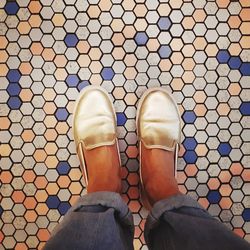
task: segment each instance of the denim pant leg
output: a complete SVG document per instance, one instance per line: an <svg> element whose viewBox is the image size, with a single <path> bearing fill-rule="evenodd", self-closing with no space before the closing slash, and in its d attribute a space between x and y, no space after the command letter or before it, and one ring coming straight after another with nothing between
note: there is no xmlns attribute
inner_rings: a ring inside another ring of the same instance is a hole
<svg viewBox="0 0 250 250"><path fill-rule="evenodd" d="M92 250L102 250L133 249L133 241L134 231L133 218L131 213L119 194L111 192L98 192L94 193L88 194L79 199L76 205L71 208L65 216L61 223L54 230L51 237L45 245L44 250Z"/></svg>
<svg viewBox="0 0 250 250"><path fill-rule="evenodd" d="M170 249L181 250L201 250L249 250L250 248L250 244L246 241L235 234L224 225L213 217L193 199L186 195L179 194L158 202L154 206L146 221L144 236L150 250L151 249L161 250L165 249L172 250Z"/></svg>

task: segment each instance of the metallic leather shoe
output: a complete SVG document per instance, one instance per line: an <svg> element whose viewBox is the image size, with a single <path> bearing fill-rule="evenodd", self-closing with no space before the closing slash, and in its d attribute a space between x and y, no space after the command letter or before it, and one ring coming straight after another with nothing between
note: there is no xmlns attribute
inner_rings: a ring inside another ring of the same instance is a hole
<svg viewBox="0 0 250 250"><path fill-rule="evenodd" d="M149 208L150 207L149 203L143 195L145 195L143 182L142 178L141 157L141 143L148 149L161 149L169 151L173 151L175 155L175 177L177 173L177 162L178 156L179 146L181 139L181 119L177 105L173 98L165 89L161 88L151 88L146 91L140 99L137 111L136 120L136 124L139 143L140 170L140 174L142 193L142 199L144 199L144 205Z"/></svg>
<svg viewBox="0 0 250 250"><path fill-rule="evenodd" d="M121 163L117 138L116 133L116 114L114 109L113 104L109 97L107 92L103 88L99 86L95 86L91 85L84 88L81 92L76 102L73 117L73 133L77 152L85 181L86 187L88 184L88 172L87 167L85 163L84 150L90 150L101 146L116 145L120 165L121 167Z"/></svg>

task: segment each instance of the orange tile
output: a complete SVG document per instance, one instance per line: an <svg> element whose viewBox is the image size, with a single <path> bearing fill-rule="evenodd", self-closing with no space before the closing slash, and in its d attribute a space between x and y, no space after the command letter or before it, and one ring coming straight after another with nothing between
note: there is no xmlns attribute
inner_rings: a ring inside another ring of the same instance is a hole
<svg viewBox="0 0 250 250"><path fill-rule="evenodd" d="M178 171L177 176L178 185L179 184L184 184L187 178L187 177L184 171Z"/></svg>
<svg viewBox="0 0 250 250"><path fill-rule="evenodd" d="M80 67L88 67L91 61L88 55L85 55L83 54L79 56L77 60L78 63Z"/></svg>
<svg viewBox="0 0 250 250"><path fill-rule="evenodd" d="M243 22L240 27L240 30L243 35L249 35L250 33L250 22Z"/></svg>
<svg viewBox="0 0 250 250"><path fill-rule="evenodd" d="M64 56L66 55L56 55L54 61L55 65L58 67L65 67L68 61L66 57Z"/></svg>
<svg viewBox="0 0 250 250"><path fill-rule="evenodd" d="M102 76L101 78L100 74L92 74L89 80L90 84L93 85L100 86L103 81Z"/></svg>
<svg viewBox="0 0 250 250"><path fill-rule="evenodd" d="M40 149L36 149L36 150L33 156L36 161L39 162L44 162L47 156L46 152L44 151L46 150Z"/></svg>
<svg viewBox="0 0 250 250"><path fill-rule="evenodd" d="M138 150L136 146L128 146L126 150L126 154L127 154L129 158L136 158L138 155Z"/></svg>
<svg viewBox="0 0 250 250"><path fill-rule="evenodd" d="M204 91L198 91L200 90L196 91L194 95L194 99L196 103L204 103L205 99L206 99L206 95Z"/></svg>
<svg viewBox="0 0 250 250"><path fill-rule="evenodd" d="M182 22L182 26L186 29L193 29L194 25L195 25L195 21L194 21L193 17L192 17L187 16L183 18Z"/></svg>
<svg viewBox="0 0 250 250"><path fill-rule="evenodd" d="M93 48L95 47L91 48L88 54L91 59L94 60L100 60L101 56L102 56L102 52L101 52L100 48Z"/></svg>
<svg viewBox="0 0 250 250"><path fill-rule="evenodd" d="M47 177L41 176L37 176L34 183L37 188L40 189L44 189L46 186L48 182L46 178Z"/></svg>
<svg viewBox="0 0 250 250"><path fill-rule="evenodd" d="M8 57L8 55L6 51L2 50L0 52L0 63L5 63L7 61Z"/></svg>
<svg viewBox="0 0 250 250"><path fill-rule="evenodd" d="M32 100L33 96L33 94L31 90L29 89L22 89L19 95L22 101L25 102L30 102Z"/></svg>
<svg viewBox="0 0 250 250"><path fill-rule="evenodd" d="M123 99L126 93L123 87L115 87L114 91L112 92L114 93L112 93L116 100L117 99Z"/></svg>
<svg viewBox="0 0 250 250"><path fill-rule="evenodd" d="M53 49L51 48L45 48L42 53L42 57L43 57L45 61L53 61L54 57L55 57L55 53ZM64 77L63 81L65 79Z"/></svg>
<svg viewBox="0 0 250 250"><path fill-rule="evenodd" d="M250 7L250 4L248 0L241 0L239 1L242 7Z"/></svg>
<svg viewBox="0 0 250 250"><path fill-rule="evenodd" d="M41 241L47 241L49 239L50 235L49 231L47 230L49 229L39 229L37 235L38 239Z"/></svg>
<svg viewBox="0 0 250 250"><path fill-rule="evenodd" d="M35 209L35 208L37 204L37 203L34 197L26 197L23 204L24 204L25 208L28 209Z"/></svg>
<svg viewBox="0 0 250 250"><path fill-rule="evenodd" d="M228 20L228 25L229 23L230 28L235 29L239 28L240 24L241 24L241 20L240 20L239 16L230 16Z"/></svg>
<svg viewBox="0 0 250 250"><path fill-rule="evenodd" d="M78 168L74 168L70 169L70 171L68 175L71 181L79 181L82 177L82 173L80 169Z"/></svg>
<svg viewBox="0 0 250 250"><path fill-rule="evenodd" d="M230 108L228 104L226 103L220 103L217 108L217 111L219 115L224 116L228 115L230 111Z"/></svg>
<svg viewBox="0 0 250 250"><path fill-rule="evenodd" d="M122 167L121 170L121 177L122 179L126 179L128 175L128 169L126 167Z"/></svg>
<svg viewBox="0 0 250 250"><path fill-rule="evenodd" d="M240 91L241 91L241 87L240 84L236 83L231 83L228 89L228 90L230 94L231 95L235 96L239 95Z"/></svg>
<svg viewBox="0 0 250 250"><path fill-rule="evenodd" d="M161 70L162 71L169 71L171 69L172 65L171 61L168 59L162 59L161 61L160 59L159 67Z"/></svg>
<svg viewBox="0 0 250 250"><path fill-rule="evenodd" d="M33 69L30 63L28 62L22 62L19 67L19 69L22 75L29 75L32 71Z"/></svg>
<svg viewBox="0 0 250 250"><path fill-rule="evenodd" d="M196 115L202 117L206 114L207 110L206 106L203 104L198 104L196 105L194 110Z"/></svg>
<svg viewBox="0 0 250 250"><path fill-rule="evenodd" d="M0 178L1 182L5 184L10 183L11 183L11 182L13 178L13 177L10 171L2 171L0 174Z"/></svg>
<svg viewBox="0 0 250 250"><path fill-rule="evenodd" d="M245 234L244 230L241 228L234 228L233 231L235 234L242 238L244 238Z"/></svg>
<svg viewBox="0 0 250 250"><path fill-rule="evenodd" d="M195 48L197 49L195 50L204 50L207 44L207 42L205 38L203 37L196 37L196 38L193 43Z"/></svg>
<svg viewBox="0 0 250 250"><path fill-rule="evenodd" d="M41 52L42 54L44 47L43 49L43 45L39 42L33 42L30 47L30 51L31 51L33 55L41 55Z"/></svg>
<svg viewBox="0 0 250 250"><path fill-rule="evenodd" d="M38 246L37 247L38 250L43 250L46 244L46 242L40 242Z"/></svg>
<svg viewBox="0 0 250 250"><path fill-rule="evenodd" d="M124 75L128 80L132 80L135 79L137 73L134 67L127 67L125 71L124 70Z"/></svg>
<svg viewBox="0 0 250 250"><path fill-rule="evenodd" d="M80 53L88 53L90 49L90 43L89 45L88 41L79 41L77 44L77 48Z"/></svg>
<svg viewBox="0 0 250 250"><path fill-rule="evenodd" d="M101 73L103 67L101 63L98 61L92 61L89 66L89 70L94 74L100 74L100 71Z"/></svg>
<svg viewBox="0 0 250 250"><path fill-rule="evenodd" d="M58 13L54 14L54 15L52 19L53 24L57 27L62 27L64 24L66 20L65 19L64 15L61 13Z"/></svg>
<svg viewBox="0 0 250 250"><path fill-rule="evenodd" d="M88 9L87 10L87 14L88 14L90 18L98 18L101 12L101 11L98 6L99 5L90 5Z"/></svg>
<svg viewBox="0 0 250 250"><path fill-rule="evenodd" d="M183 52L184 57L192 57L194 55L195 51L195 50L194 46L190 44L185 44L187 45L184 45L182 49L182 54Z"/></svg>
<svg viewBox="0 0 250 250"><path fill-rule="evenodd" d="M47 200L48 196L47 192L44 190L37 190L35 196L36 200L41 204L41 202L45 202Z"/></svg>
<svg viewBox="0 0 250 250"><path fill-rule="evenodd" d="M216 0L216 4L217 4L219 8L227 8L230 2L229 0Z"/></svg>
<svg viewBox="0 0 250 250"><path fill-rule="evenodd" d="M169 2L170 6L174 9L179 9L183 3L183 0L169 0Z"/></svg>
<svg viewBox="0 0 250 250"><path fill-rule="evenodd" d="M148 50L152 52L156 52L159 48L160 47L160 43L159 43L158 39L154 38L149 38L149 39L146 46L147 46Z"/></svg>
<svg viewBox="0 0 250 250"><path fill-rule="evenodd" d="M193 70L194 66L195 68L195 63L193 59L191 58L184 58L183 63L182 61L182 65L185 71L186 70Z"/></svg>
<svg viewBox="0 0 250 250"><path fill-rule="evenodd" d="M51 128L52 129L47 129L44 136L45 136L46 140L50 141L54 141L56 139L57 135L57 133L55 129Z"/></svg>
<svg viewBox="0 0 250 250"><path fill-rule="evenodd" d="M28 248L26 244L21 242L18 242L15 246L15 250L28 250Z"/></svg>
<svg viewBox="0 0 250 250"><path fill-rule="evenodd" d="M230 198L228 197L222 197L219 203L220 207L223 209L230 209L232 205L232 202Z"/></svg>
<svg viewBox="0 0 250 250"><path fill-rule="evenodd" d="M43 109L48 116L48 114L50 115L55 113L56 109L56 105L52 102L46 102L44 106L43 105ZM46 98L44 99L51 98L52 98L52 93L50 92L51 93L45 92L47 93L42 93L45 94Z"/></svg>
<svg viewBox="0 0 250 250"><path fill-rule="evenodd" d="M36 176L33 170L25 170L22 176L22 178L23 178L25 182L29 183L34 181Z"/></svg>
<svg viewBox="0 0 250 250"><path fill-rule="evenodd" d="M208 44L205 50L207 55L210 56L216 56L219 50L217 46L214 44Z"/></svg>
<svg viewBox="0 0 250 250"><path fill-rule="evenodd" d="M247 49L250 48L250 36L242 36L240 42L240 44L243 49Z"/></svg>
<svg viewBox="0 0 250 250"><path fill-rule="evenodd" d="M28 222L35 222L38 216L36 212L33 210L27 210L24 216L24 217L27 221Z"/></svg>
<svg viewBox="0 0 250 250"><path fill-rule="evenodd" d="M24 35L25 34L29 34L30 30L31 30L31 26L30 26L29 22L25 21L20 21L17 27L17 28L20 34Z"/></svg>
<svg viewBox="0 0 250 250"><path fill-rule="evenodd" d="M122 32L125 37L125 38L130 39L128 38L133 38L136 33L136 31L133 25L126 25L123 30Z"/></svg>
<svg viewBox="0 0 250 250"><path fill-rule="evenodd" d="M49 209L48 208L46 204L44 203L39 203L36 208L35 211L36 211L38 215L46 215Z"/></svg>
<svg viewBox="0 0 250 250"><path fill-rule="evenodd" d="M55 117L53 116L55 115L47 115L44 120L44 123L47 128L54 128L57 123L57 121Z"/></svg>
<svg viewBox="0 0 250 250"><path fill-rule="evenodd" d="M198 156L206 156L207 152L208 152L208 148L207 148L206 144L198 144L195 150L195 152L196 152Z"/></svg>
<svg viewBox="0 0 250 250"><path fill-rule="evenodd" d="M123 60L123 59L125 56L125 52L123 48L121 47L115 47L112 52L112 56L115 58L117 59L115 60Z"/></svg>
<svg viewBox="0 0 250 250"><path fill-rule="evenodd" d="M112 5L112 1L110 0L100 0L98 4L98 5L102 12L103 11L109 11L111 9Z"/></svg>
<svg viewBox="0 0 250 250"><path fill-rule="evenodd" d="M116 46L122 46L125 41L125 38L123 34L121 33L114 33L111 40L112 40L112 41L115 47Z"/></svg>
<svg viewBox="0 0 250 250"><path fill-rule="evenodd" d="M139 192L138 187L129 187L128 192L127 193L131 200L132 199L138 199L139 197Z"/></svg>
<svg viewBox="0 0 250 250"><path fill-rule="evenodd" d="M218 178L210 178L207 184L210 190L217 190L218 189L220 185L220 180L219 182Z"/></svg>
<svg viewBox="0 0 250 250"><path fill-rule="evenodd" d="M241 174L243 170L243 166L239 163L233 163L230 168L230 172L234 175L240 175Z"/></svg>
<svg viewBox="0 0 250 250"><path fill-rule="evenodd" d="M44 94L42 94L46 101L53 101L55 99L56 95L56 93L54 89L52 88L46 88L43 93ZM52 105L50 105L50 108L52 108Z"/></svg>
<svg viewBox="0 0 250 250"><path fill-rule="evenodd" d="M82 187L80 183L78 182L71 182L69 189L72 194L80 194L82 190Z"/></svg>
<svg viewBox="0 0 250 250"><path fill-rule="evenodd" d="M60 188L67 188L69 185L71 181L68 176L59 176L59 177L57 181L57 182Z"/></svg>
<svg viewBox="0 0 250 250"><path fill-rule="evenodd" d="M10 126L11 123L8 117L5 117L1 116L0 119L0 129L3 130L7 130Z"/></svg>
<svg viewBox="0 0 250 250"><path fill-rule="evenodd" d="M249 182L250 180L250 169L244 169L242 173L242 177L244 181Z"/></svg>
<svg viewBox="0 0 250 250"><path fill-rule="evenodd" d="M196 175L198 171L197 167L193 164L188 164L185 168L185 172L188 177L193 176L195 176Z"/></svg>
<svg viewBox="0 0 250 250"><path fill-rule="evenodd" d="M0 156L4 157L5 156L9 156L11 152L11 149L9 145L7 144L1 144L0 147Z"/></svg>
<svg viewBox="0 0 250 250"><path fill-rule="evenodd" d="M38 15L31 15L28 21L32 28L36 28L40 27L40 26L42 22L42 20L40 16Z"/></svg>
<svg viewBox="0 0 250 250"><path fill-rule="evenodd" d="M139 181L139 175L136 173L129 173L127 179L128 183L131 185L138 185Z"/></svg>
<svg viewBox="0 0 250 250"><path fill-rule="evenodd" d="M52 168L52 169L56 168L57 164L58 164L58 160L56 156L52 155L48 155L45 161L45 163L48 168Z"/></svg>
<svg viewBox="0 0 250 250"><path fill-rule="evenodd" d="M240 18L241 16L242 21L250 21L250 8L243 8L240 13Z"/></svg>
<svg viewBox="0 0 250 250"><path fill-rule="evenodd" d="M172 50L175 51L181 51L184 45L182 39L178 38L173 38L171 41L170 45Z"/></svg>
<svg viewBox="0 0 250 250"><path fill-rule="evenodd" d="M202 9L196 9L194 13L193 12L193 17L196 22L204 22L205 18L206 18L206 14L204 10Z"/></svg>
<svg viewBox="0 0 250 250"><path fill-rule="evenodd" d="M140 201L135 200L131 200L128 205L130 210L131 210L132 214L133 213L139 212L141 206L139 202Z"/></svg>
<svg viewBox="0 0 250 250"><path fill-rule="evenodd" d="M122 5L125 11L126 9L127 11L130 10L130 11L133 10L133 9L135 5L135 4L134 0L124 0L122 1Z"/></svg>
<svg viewBox="0 0 250 250"><path fill-rule="evenodd" d="M180 78L174 78L171 83L171 88L172 86L173 90L181 90L183 88L184 84L183 80Z"/></svg>
<svg viewBox="0 0 250 250"><path fill-rule="evenodd" d="M137 101L137 96L133 93L127 93L124 100L125 100L126 104L129 105L135 105L135 104Z"/></svg>
<svg viewBox="0 0 250 250"><path fill-rule="evenodd" d="M171 56L171 60L173 64L181 64L183 62L184 58L181 52L173 52Z"/></svg>
<svg viewBox="0 0 250 250"><path fill-rule="evenodd" d="M7 47L8 43L8 41L5 36L0 36L0 49L5 49Z"/></svg>
<svg viewBox="0 0 250 250"><path fill-rule="evenodd" d="M79 194L77 195L71 195L70 200L69 198L69 202L71 206L75 205L79 198L80 198Z"/></svg>
<svg viewBox="0 0 250 250"><path fill-rule="evenodd" d="M168 3L160 3L157 10L161 17L162 16L166 16L170 14L171 10L171 9Z"/></svg>
<svg viewBox="0 0 250 250"><path fill-rule="evenodd" d="M148 25L145 19L146 18L137 18L134 24L136 30L139 31L145 31Z"/></svg>
<svg viewBox="0 0 250 250"><path fill-rule="evenodd" d="M57 145L53 142L48 142L45 147L45 152L46 150L47 155L55 155L58 149Z"/></svg>
<svg viewBox="0 0 250 250"><path fill-rule="evenodd" d="M228 184L222 184L219 190L221 195L224 196L230 196L230 195L232 191L232 189L230 185Z"/></svg>
<svg viewBox="0 0 250 250"><path fill-rule="evenodd" d="M185 149L183 145L180 145L180 150L179 148L178 156L181 157L184 155L185 151Z"/></svg>
<svg viewBox="0 0 250 250"><path fill-rule="evenodd" d="M69 129L69 124L68 126L67 122L60 121L62 122L58 122L56 128L56 129L59 135L60 134L65 134L67 133Z"/></svg>
<svg viewBox="0 0 250 250"><path fill-rule="evenodd" d="M228 183L231 179L231 175L229 171L227 170L222 170L219 175L219 178L222 183Z"/></svg>
<svg viewBox="0 0 250 250"><path fill-rule="evenodd" d="M140 226L135 226L134 237L136 238L140 237L140 236L142 232L140 228L138 227Z"/></svg>
<svg viewBox="0 0 250 250"><path fill-rule="evenodd" d="M59 189L59 187L57 183L49 182L51 183L48 183L47 187L46 185L46 190L49 195L56 195L58 193Z"/></svg>
<svg viewBox="0 0 250 250"><path fill-rule="evenodd" d="M233 56L237 56L241 53L242 49L240 45L238 44L240 43L231 43L228 50L232 57Z"/></svg>
<svg viewBox="0 0 250 250"><path fill-rule="evenodd" d="M209 207L209 203L207 199L205 198L199 198L198 201L199 204L206 209Z"/></svg>
<svg viewBox="0 0 250 250"><path fill-rule="evenodd" d="M111 23L111 29L115 32L121 32L123 30L124 26L124 22L120 19L113 19L113 21Z"/></svg>
<svg viewBox="0 0 250 250"><path fill-rule="evenodd" d="M133 54L127 54L124 59L124 64L125 62L126 66L135 66L135 65L137 61L137 59L135 55Z"/></svg>
<svg viewBox="0 0 250 250"><path fill-rule="evenodd" d="M189 84L193 83L194 79L195 81L195 76L193 72L194 71L185 71L183 75L182 74L182 78L184 82L185 83Z"/></svg>
<svg viewBox="0 0 250 250"><path fill-rule="evenodd" d="M6 64L0 64L0 76L6 76L9 70Z"/></svg>
<svg viewBox="0 0 250 250"><path fill-rule="evenodd" d="M184 184L182 185L178 185L179 191L184 194L188 193L187 192L187 190Z"/></svg>
<svg viewBox="0 0 250 250"><path fill-rule="evenodd" d="M41 5L40 1L32 1L30 2L28 7L30 11L32 14L36 13L40 13L41 9L42 9L42 5Z"/></svg>
<svg viewBox="0 0 250 250"><path fill-rule="evenodd" d="M145 17L145 16L147 13L147 7L143 4L137 4L134 9L133 12L135 13L136 17Z"/></svg>
<svg viewBox="0 0 250 250"><path fill-rule="evenodd" d="M12 200L16 203L21 203L23 202L25 198L25 193L24 195L23 191L19 190L15 190L12 194L11 199L12 197Z"/></svg>

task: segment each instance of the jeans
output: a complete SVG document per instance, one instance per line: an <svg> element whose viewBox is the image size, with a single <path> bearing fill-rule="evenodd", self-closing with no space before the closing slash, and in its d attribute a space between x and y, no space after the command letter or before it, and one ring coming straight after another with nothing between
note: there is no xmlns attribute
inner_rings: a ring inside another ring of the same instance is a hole
<svg viewBox="0 0 250 250"><path fill-rule="evenodd" d="M133 249L133 241L134 231L133 218L131 213L119 194L111 192L96 192L81 197L76 204L68 211L63 220L55 229L52 233L51 237L45 245L44 250L60 249L81 250L113 250ZM220 222L214 218L194 200L190 196L179 194L157 202L154 206L147 219L145 226L144 236L149 249L155 249L159 250L163 249L188 250L204 249L215 250L250 250L250 244L235 234Z"/></svg>

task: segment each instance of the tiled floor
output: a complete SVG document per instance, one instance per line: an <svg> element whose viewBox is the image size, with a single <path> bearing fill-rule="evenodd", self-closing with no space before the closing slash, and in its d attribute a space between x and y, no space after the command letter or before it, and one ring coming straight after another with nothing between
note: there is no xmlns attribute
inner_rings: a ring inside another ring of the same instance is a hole
<svg viewBox="0 0 250 250"><path fill-rule="evenodd" d="M195 198L212 214L241 236L250 242L250 0L235 1L223 0L210 1L200 0L187 1L175 0L112 0L70 0L12 1L0 0L0 169L1 167L0 249L41 249L53 228L80 195L85 193L72 136L72 112L75 100L80 90L90 84L102 85L112 96L117 113L119 141L123 165L123 182L124 198L133 212L136 227L134 244L136 249L145 249L142 231L145 221L146 213L138 200L138 168L135 126L135 114L137 101L146 88L157 86L164 86L173 93L182 114L183 122L183 145L180 152L178 178L180 189Z"/></svg>

